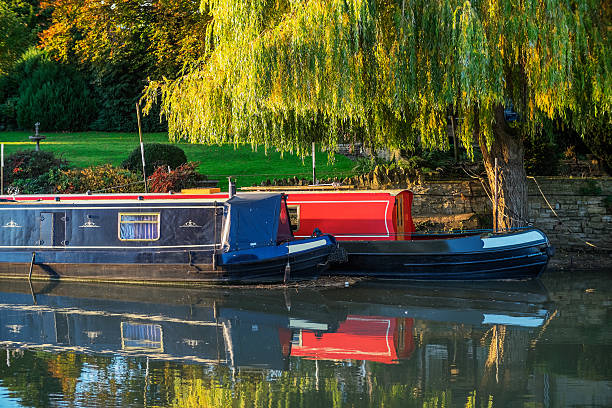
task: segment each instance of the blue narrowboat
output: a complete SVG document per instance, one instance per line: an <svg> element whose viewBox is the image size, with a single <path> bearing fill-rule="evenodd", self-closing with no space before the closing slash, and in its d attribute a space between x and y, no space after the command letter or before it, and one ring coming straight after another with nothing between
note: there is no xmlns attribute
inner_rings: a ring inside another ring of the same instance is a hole
<svg viewBox="0 0 612 408"><path fill-rule="evenodd" d="M332 236L322 235L300 240L293 238L285 196L281 194L248 194L228 198L222 195L161 195L61 196L24 199L16 197L0 201L0 276L72 280L159 282L276 282L290 279L310 279L326 268L329 254L336 244Z"/></svg>

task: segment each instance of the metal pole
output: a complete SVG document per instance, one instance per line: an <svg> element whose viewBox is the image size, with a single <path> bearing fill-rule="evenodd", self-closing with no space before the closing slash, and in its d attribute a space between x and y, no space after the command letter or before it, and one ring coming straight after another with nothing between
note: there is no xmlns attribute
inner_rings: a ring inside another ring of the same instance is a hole
<svg viewBox="0 0 612 408"><path fill-rule="evenodd" d="M493 216L494 220L494 232L498 232L498 160L499 159L495 158L494 163L494 179L495 177L494 186L494 212Z"/></svg>
<svg viewBox="0 0 612 408"><path fill-rule="evenodd" d="M139 137L141 150L141 154L143 173L143 177L145 189L145 193L148 193L148 189L147 182L145 167L145 162L144 147L142 139L141 122L140 112L138 103L136 103L136 107L138 126Z"/></svg>
<svg viewBox="0 0 612 408"><path fill-rule="evenodd" d="M233 182L231 178L231 176L229 176L228 179L228 198L231 198L236 195L236 186Z"/></svg>
<svg viewBox="0 0 612 408"><path fill-rule="evenodd" d="M4 144L3 142L0 146L0 195L4 195Z"/></svg>
<svg viewBox="0 0 612 408"><path fill-rule="evenodd" d="M312 145L312 173L313 185L315 185L317 184L316 175L316 166L315 147L315 142L313 142Z"/></svg>

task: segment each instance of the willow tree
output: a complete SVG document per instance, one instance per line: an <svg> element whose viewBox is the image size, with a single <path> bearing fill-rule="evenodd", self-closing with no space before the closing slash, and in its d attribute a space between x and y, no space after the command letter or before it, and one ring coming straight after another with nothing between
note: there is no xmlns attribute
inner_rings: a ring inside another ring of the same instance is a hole
<svg viewBox="0 0 612 408"><path fill-rule="evenodd" d="M375 147L410 148L419 143L428 148L448 148L447 128L449 115L459 118L458 136L471 156L476 145L482 152L489 180L493 184L493 159L498 158L501 184L500 205L504 210L501 227L519 226L526 218L526 185L521 138L537 132L545 118L560 118L581 131L591 119L610 111L612 96L610 30L612 7L604 0L487 0L479 1L443 0L202 0L201 9L213 17L207 31L209 47L198 64L191 66L178 79L152 82L146 92L147 106L161 96L162 113L167 116L171 138L207 143L251 143L306 154L313 140L332 150L348 133ZM504 108L512 104L520 119L510 125L504 118Z"/></svg>

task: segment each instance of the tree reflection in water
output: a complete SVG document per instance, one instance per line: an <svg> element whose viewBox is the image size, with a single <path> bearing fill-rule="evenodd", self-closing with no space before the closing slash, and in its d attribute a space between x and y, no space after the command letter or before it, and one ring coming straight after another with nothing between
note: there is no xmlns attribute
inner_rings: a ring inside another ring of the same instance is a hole
<svg viewBox="0 0 612 408"><path fill-rule="evenodd" d="M93 285L42 287L39 282L34 305L28 288L14 282L0 285L0 346L7 358L0 360L0 395L7 394L24 406L43 407L51 406L298 407L454 407L561 406L570 399L582 406L605 406L611 403L610 281L599 277L582 285L599 287L588 293L573 281L560 279L548 285L550 293L539 285L475 286L371 285L352 288L272 290L217 288L208 289L130 288ZM576 320L577 301L585 318Z"/></svg>

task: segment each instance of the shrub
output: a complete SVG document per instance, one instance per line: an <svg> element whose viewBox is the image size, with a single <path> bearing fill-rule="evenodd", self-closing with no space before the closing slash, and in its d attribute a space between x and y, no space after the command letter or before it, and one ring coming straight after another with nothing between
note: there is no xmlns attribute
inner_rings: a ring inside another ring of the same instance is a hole
<svg viewBox="0 0 612 408"><path fill-rule="evenodd" d="M593 120L587 128L584 137L584 142L594 155L601 160L604 167L608 172L612 172L612 118L610 114L603 114L598 118Z"/></svg>
<svg viewBox="0 0 612 408"><path fill-rule="evenodd" d="M17 104L19 100L19 88L24 79L32 73L40 64L44 57L44 53L34 47L26 50L14 67L4 75L0 75L0 128L3 130L17 129Z"/></svg>
<svg viewBox="0 0 612 408"><path fill-rule="evenodd" d="M48 172L52 169L65 168L68 166L68 162L55 156L52 152L46 151L25 150L16 152L10 155L6 159L5 172L8 183L13 183L17 180L23 180L37 178Z"/></svg>
<svg viewBox="0 0 612 408"><path fill-rule="evenodd" d="M91 130L108 131L133 132L137 130L137 121L135 103L139 101L146 81L141 70L133 72L134 68L125 67L120 64L106 64L103 72L97 71L95 92L98 103L98 114L96 118L91 124ZM159 105L155 105L155 107L149 115L143 115L141 119L142 131L147 132L168 132L167 124L164 119L160 124Z"/></svg>
<svg viewBox="0 0 612 408"><path fill-rule="evenodd" d="M600 186L598 185L597 181L590 179L592 180L587 180L586 183L581 186L578 190L578 194L581 195L588 195L595 196L600 195L602 194L602 190Z"/></svg>
<svg viewBox="0 0 612 408"><path fill-rule="evenodd" d="M612 212L612 195L609 195L604 198L603 203L607 214L611 214Z"/></svg>
<svg viewBox="0 0 612 408"><path fill-rule="evenodd" d="M133 173L128 170L114 167L109 164L100 166L93 166L83 169L60 170L55 176L56 184L55 191L63 194L80 193L84 193L88 191L97 192L102 191L112 193L139 192L144 192L144 187L138 174Z"/></svg>
<svg viewBox="0 0 612 408"><path fill-rule="evenodd" d="M371 156L367 157L358 158L355 164L351 170L356 174L366 174L372 172L377 166L386 165L390 163L376 156Z"/></svg>
<svg viewBox="0 0 612 408"><path fill-rule="evenodd" d="M530 138L525 138L524 142L525 152L524 159L525 169L528 175L550 176L558 174L561 153L557 145L553 142L549 136L543 132Z"/></svg>
<svg viewBox="0 0 612 408"><path fill-rule="evenodd" d="M0 130L12 130L17 128L17 124L16 120L17 114L17 107L18 97L10 97L0 104Z"/></svg>
<svg viewBox="0 0 612 408"><path fill-rule="evenodd" d="M196 168L199 163L193 162L188 162L178 167L174 170L168 171L167 166L160 166L155 171L148 179L149 192L166 193L172 190L173 191L179 191L184 188L192 187L196 185L199 178Z"/></svg>
<svg viewBox="0 0 612 408"><path fill-rule="evenodd" d="M50 179L50 172L47 172L38 177L14 180L8 188L9 194L52 194L55 190L55 185Z"/></svg>
<svg viewBox="0 0 612 408"><path fill-rule="evenodd" d="M183 150L176 145L157 143L148 143L144 145L144 153L146 166L145 169L147 175L151 175L156 168L162 166L167 167L176 168L187 162L186 156ZM132 151L126 160L122 162L122 167L133 172L142 172L141 152L139 146Z"/></svg>
<svg viewBox="0 0 612 408"><path fill-rule="evenodd" d="M72 68L44 58L40 63L31 73L25 77L19 88L19 99L16 106L17 122L19 127L25 129L33 128L34 123L40 122L42 130L78 130L87 129L96 111L94 100L85 79L79 72Z"/></svg>

